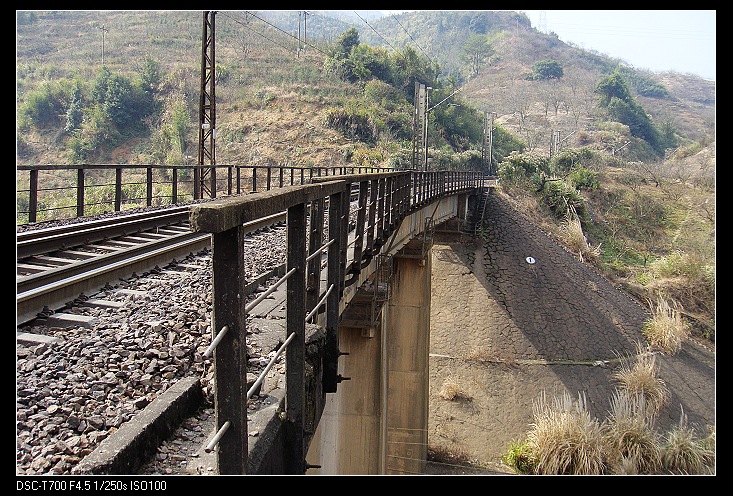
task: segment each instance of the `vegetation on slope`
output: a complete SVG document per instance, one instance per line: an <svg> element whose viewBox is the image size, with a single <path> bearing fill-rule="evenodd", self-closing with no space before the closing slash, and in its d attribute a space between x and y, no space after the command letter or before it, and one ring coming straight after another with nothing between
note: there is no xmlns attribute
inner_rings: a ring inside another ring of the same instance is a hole
<svg viewBox="0 0 733 496"><path fill-rule="evenodd" d="M483 117L489 110L494 118L493 163L499 166L502 189L588 263L596 264L611 279L654 307L661 295L678 310L695 335L715 341L715 201L714 94L703 83L669 73L659 78L607 57L564 44L554 36L535 32L524 15L510 12L427 11L369 21L390 43L376 42L373 28L357 29L321 14L309 16L307 44L292 36L298 12L222 12L217 15L217 164L313 166L360 165L406 168L411 166L415 80L432 87L430 102L446 101L429 112L431 169L482 169ZM114 163L192 164L197 154L201 37L201 14L194 12L133 12L42 11L17 13L17 164Z"/></svg>

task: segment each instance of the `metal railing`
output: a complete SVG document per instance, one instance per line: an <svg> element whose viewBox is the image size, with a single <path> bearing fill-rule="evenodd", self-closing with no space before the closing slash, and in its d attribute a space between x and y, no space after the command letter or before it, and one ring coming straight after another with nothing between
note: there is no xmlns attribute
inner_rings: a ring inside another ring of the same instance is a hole
<svg viewBox="0 0 733 496"><path fill-rule="evenodd" d="M213 297L212 327L216 335L205 354L214 355L216 434L205 448L208 452L218 447L219 474L246 474L248 447L246 404L258 384L246 390L246 323L248 313L278 287L272 287L246 306L239 301L245 286L243 223L287 210L286 272L275 285L286 283L286 336L283 344L258 379L259 383L282 353L286 353L285 442L284 466L286 474L304 474L308 466L305 457L309 441L306 437L305 340L307 322L322 313L319 323L325 327L326 338L322 384L324 393L335 393L337 384L344 379L338 375L338 328L340 301L347 286L356 282L361 271L367 267L407 215L446 196L470 191L483 185L484 174L477 172L420 172L412 171L337 176L313 180L312 184L288 186L276 191L220 199L192 205L190 219L192 231L210 233L212 237ZM350 204L353 190L359 190L353 241L349 242ZM321 293L320 284L324 266L326 270L326 290ZM320 259L325 252L325 266Z"/></svg>
<svg viewBox="0 0 733 496"><path fill-rule="evenodd" d="M224 165L204 166L122 165L104 164L100 165L20 165L16 167L16 224L20 224L104 214L133 208L172 205L221 196L262 191L293 185L310 183L313 178L336 175L369 173L387 169L372 167L317 167ZM206 176L202 181L195 178Z"/></svg>

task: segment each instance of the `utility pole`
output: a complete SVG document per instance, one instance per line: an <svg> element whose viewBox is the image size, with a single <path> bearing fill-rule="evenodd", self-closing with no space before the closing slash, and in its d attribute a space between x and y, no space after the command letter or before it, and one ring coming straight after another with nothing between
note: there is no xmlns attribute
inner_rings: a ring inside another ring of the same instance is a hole
<svg viewBox="0 0 733 496"><path fill-rule="evenodd" d="M299 56L301 50L305 50L305 46L307 38L307 17L309 13L306 11L298 11L298 40L297 55ZM303 36L301 42L301 17L303 24Z"/></svg>
<svg viewBox="0 0 733 496"><path fill-rule="evenodd" d="M412 168L414 170L421 168L424 161L423 150L428 147L425 141L427 98L427 90L424 84L415 81L414 100L414 107L415 105L413 124L413 145Z"/></svg>
<svg viewBox="0 0 733 496"><path fill-rule="evenodd" d="M216 124L215 101L215 11L203 11L202 50L201 81L200 91L198 165L203 166L207 158L212 166L216 164L215 153ZM209 189L209 196L213 199L216 195L216 172L214 167L207 169L199 167L194 170L194 197L198 199L202 198L207 187L205 179L207 175L211 174L211 185Z"/></svg>
<svg viewBox="0 0 733 496"><path fill-rule="evenodd" d="M106 25L102 25L100 29L101 29L102 33L102 66L104 66L104 61L105 43L105 32L109 31L108 30L105 26Z"/></svg>
<svg viewBox="0 0 733 496"><path fill-rule="evenodd" d="M551 140L549 154L550 158L559 151L560 147L560 130L556 131L552 131Z"/></svg>
<svg viewBox="0 0 733 496"><path fill-rule="evenodd" d="M487 169L490 175L493 175L493 134L495 113L486 111L484 113L484 131L482 153L482 163L488 165Z"/></svg>
<svg viewBox="0 0 733 496"><path fill-rule="evenodd" d="M424 171L427 172L428 170L428 133L429 113L431 109L429 107L429 90L432 90L433 88L429 86L425 88L425 105L424 132L424 139L423 137L424 145Z"/></svg>

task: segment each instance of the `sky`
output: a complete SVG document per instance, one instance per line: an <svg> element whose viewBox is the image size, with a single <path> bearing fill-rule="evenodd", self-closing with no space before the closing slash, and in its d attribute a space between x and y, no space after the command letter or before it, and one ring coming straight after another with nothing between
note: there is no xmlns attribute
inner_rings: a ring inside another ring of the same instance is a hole
<svg viewBox="0 0 733 496"><path fill-rule="evenodd" d="M694 74L706 79L715 80L716 74L716 10L523 10L530 19L533 27L543 32L554 32L564 42L570 42L584 49L591 49L606 55L623 60L639 69L648 69L655 72L671 71Z"/></svg>
<svg viewBox="0 0 733 496"><path fill-rule="evenodd" d="M615 58L623 60L638 69L646 69L656 72L671 71L694 74L705 79L716 80L716 10L519 10L527 15L535 29L547 33L554 32L562 41ZM397 13L405 11L382 11L386 13Z"/></svg>

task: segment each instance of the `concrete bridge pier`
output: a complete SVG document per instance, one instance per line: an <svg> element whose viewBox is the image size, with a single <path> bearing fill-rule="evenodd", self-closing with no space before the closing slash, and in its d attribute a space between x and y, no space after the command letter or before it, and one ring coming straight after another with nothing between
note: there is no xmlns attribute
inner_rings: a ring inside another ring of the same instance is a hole
<svg viewBox="0 0 733 496"><path fill-rule="evenodd" d="M429 391L429 354L431 279L431 249L425 249L424 241L415 238L397 255L387 258L392 265L388 300L383 305L376 325L369 325L368 318L353 320L354 310L346 314L339 329L339 349L344 355L339 360L339 375L350 379L341 382L336 393L327 395L326 405L307 457L308 464L321 466L306 473L337 475L345 474L420 474L424 472L427 454ZM351 305L358 305L358 295ZM363 296L367 301L370 295L366 292Z"/></svg>

